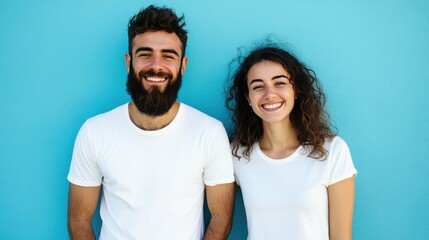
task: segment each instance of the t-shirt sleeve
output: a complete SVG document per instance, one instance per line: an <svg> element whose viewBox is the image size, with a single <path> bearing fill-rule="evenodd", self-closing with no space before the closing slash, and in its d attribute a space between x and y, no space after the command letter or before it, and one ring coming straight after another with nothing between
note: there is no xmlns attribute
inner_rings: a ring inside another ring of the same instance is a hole
<svg viewBox="0 0 429 240"><path fill-rule="evenodd" d="M100 186L101 184L102 175L99 169L94 149L94 144L89 127L88 120L81 128L76 138L69 173L67 178L69 182L81 186Z"/></svg>
<svg viewBox="0 0 429 240"><path fill-rule="evenodd" d="M357 172L354 166L349 148L345 141L339 137L335 137L332 141L332 145L329 149L328 163L329 169L329 178L327 184L327 186L331 185L350 177L355 176Z"/></svg>
<svg viewBox="0 0 429 240"><path fill-rule="evenodd" d="M208 148L204 166L204 181L205 185L212 186L219 184L228 183L234 182L233 165L229 142L226 132L222 124L219 122L216 126L213 133L209 139L207 148Z"/></svg>
<svg viewBox="0 0 429 240"><path fill-rule="evenodd" d="M235 181L238 186L240 186L240 183L238 178L235 173Z"/></svg>

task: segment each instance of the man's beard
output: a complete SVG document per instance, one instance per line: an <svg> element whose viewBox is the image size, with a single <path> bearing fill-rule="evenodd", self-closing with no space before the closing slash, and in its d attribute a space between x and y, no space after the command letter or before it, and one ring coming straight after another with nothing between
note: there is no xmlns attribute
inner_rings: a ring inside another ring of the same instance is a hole
<svg viewBox="0 0 429 240"><path fill-rule="evenodd" d="M128 74L127 85L126 83L128 93L131 97L134 103L140 112L152 117L161 116L168 112L177 99L179 88L180 90L182 79L182 73L178 72L176 80L174 81L170 73L162 72L157 73L152 70L146 71L140 71L137 77L131 64L130 66L130 71ZM159 87L153 86L148 90L145 89L142 83L144 77L149 77L147 76L167 77L168 82L163 92L160 91Z"/></svg>

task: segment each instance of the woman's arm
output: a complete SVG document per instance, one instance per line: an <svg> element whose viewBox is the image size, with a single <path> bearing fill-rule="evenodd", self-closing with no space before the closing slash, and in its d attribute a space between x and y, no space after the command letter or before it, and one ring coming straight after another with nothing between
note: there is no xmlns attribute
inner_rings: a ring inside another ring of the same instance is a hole
<svg viewBox="0 0 429 240"><path fill-rule="evenodd" d="M352 240L352 223L354 203L354 177L350 177L332 185L328 186L329 213L329 230L330 240Z"/></svg>

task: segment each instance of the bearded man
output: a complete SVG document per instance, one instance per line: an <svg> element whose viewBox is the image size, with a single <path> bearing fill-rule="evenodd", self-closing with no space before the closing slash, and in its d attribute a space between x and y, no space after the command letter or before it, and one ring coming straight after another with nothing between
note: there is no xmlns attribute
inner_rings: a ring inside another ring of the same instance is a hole
<svg viewBox="0 0 429 240"><path fill-rule="evenodd" d="M128 26L129 50L125 57L128 72L127 89L132 101L107 112L88 119L81 128L76 139L68 179L70 183L68 226L71 239L95 239L91 221L98 203L101 188L102 190L100 212L102 223L100 239L226 239L231 227L234 190L234 178L229 144L226 132L221 122L177 100L178 93L188 60L185 54L187 39L187 32L184 28L184 17L178 17L171 8L149 6L131 18ZM204 231L203 203L205 193L211 217L208 227Z"/></svg>

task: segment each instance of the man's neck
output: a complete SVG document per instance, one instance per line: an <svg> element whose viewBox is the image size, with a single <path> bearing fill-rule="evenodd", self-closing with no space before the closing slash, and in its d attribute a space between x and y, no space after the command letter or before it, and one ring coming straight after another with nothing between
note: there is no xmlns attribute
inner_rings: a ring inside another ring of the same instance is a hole
<svg viewBox="0 0 429 240"><path fill-rule="evenodd" d="M168 112L161 116L157 116L155 117L146 115L146 114L140 112L133 102L130 102L128 105L129 115L132 122L138 127L144 130L152 131L161 129L171 123L176 116L178 112L180 106L180 102L175 102Z"/></svg>

